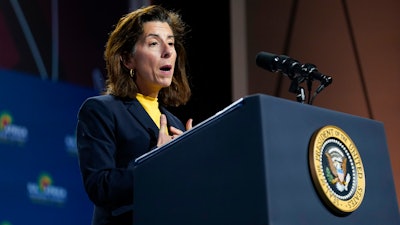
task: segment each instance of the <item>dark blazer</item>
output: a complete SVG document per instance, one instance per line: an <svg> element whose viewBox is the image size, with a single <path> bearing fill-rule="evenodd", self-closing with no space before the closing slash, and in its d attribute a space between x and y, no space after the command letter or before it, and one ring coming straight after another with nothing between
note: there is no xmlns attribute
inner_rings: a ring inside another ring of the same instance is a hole
<svg viewBox="0 0 400 225"><path fill-rule="evenodd" d="M93 225L113 224L124 225L131 225L133 215L130 207L133 202L133 187L134 179L132 169L128 165L138 157L156 147L158 137L159 129L145 110L136 99L123 99L110 95L102 95L89 98L82 104L78 114L77 133L77 141L79 164L85 190L89 198L94 204ZM185 128L182 122L165 108L160 105L160 111L165 114L167 118L168 126L173 126L184 131Z"/></svg>

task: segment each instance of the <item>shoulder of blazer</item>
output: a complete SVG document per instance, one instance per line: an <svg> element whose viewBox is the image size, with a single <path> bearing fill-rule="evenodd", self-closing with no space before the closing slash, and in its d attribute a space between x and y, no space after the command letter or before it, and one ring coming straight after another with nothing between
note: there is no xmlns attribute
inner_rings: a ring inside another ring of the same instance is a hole
<svg viewBox="0 0 400 225"><path fill-rule="evenodd" d="M112 106L120 105L124 105L127 107L128 107L136 102L138 103L137 99L125 98L118 97L110 94L107 94L103 95L93 96L86 99L82 105L88 104L88 102L98 102L105 105ZM110 107L110 109L113 109L113 107Z"/></svg>
<svg viewBox="0 0 400 225"><path fill-rule="evenodd" d="M135 103L136 99L124 99L111 95L99 95L97 96L93 96L88 98L84 101L80 107L78 114L78 117L82 116L80 115L92 116L93 113L100 115L111 115L113 114L122 112L131 108L132 105L138 105L136 104Z"/></svg>
<svg viewBox="0 0 400 225"><path fill-rule="evenodd" d="M85 101L95 100L103 102L111 103L112 102L121 102L125 104L128 104L138 100L129 98L124 98L118 97L110 94L106 94L104 95L99 95L90 97Z"/></svg>

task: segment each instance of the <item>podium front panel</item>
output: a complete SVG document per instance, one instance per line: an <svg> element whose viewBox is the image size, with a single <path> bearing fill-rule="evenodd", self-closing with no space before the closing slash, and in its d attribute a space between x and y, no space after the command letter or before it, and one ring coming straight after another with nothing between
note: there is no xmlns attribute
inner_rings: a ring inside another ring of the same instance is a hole
<svg viewBox="0 0 400 225"><path fill-rule="evenodd" d="M389 225L400 224L399 215L383 124L376 121L265 95L253 95L236 102L223 111L203 122L172 142L139 159L134 169L135 182L134 191L134 221L135 225L148 224L228 224L232 225L247 224L257 225L316 224L382 224ZM363 160L366 178L365 196L359 208L348 215L338 215L332 212L321 200L313 184L308 164L308 150L311 137L315 131L326 125L338 126L350 135L356 145Z"/></svg>

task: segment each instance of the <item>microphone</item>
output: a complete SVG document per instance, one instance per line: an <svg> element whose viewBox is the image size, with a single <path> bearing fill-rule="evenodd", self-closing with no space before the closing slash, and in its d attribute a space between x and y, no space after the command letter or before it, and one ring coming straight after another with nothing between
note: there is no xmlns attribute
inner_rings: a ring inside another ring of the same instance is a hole
<svg viewBox="0 0 400 225"><path fill-rule="evenodd" d="M315 65L311 64L301 64L300 62L285 55L276 55L271 53L265 52L259 52L256 57L256 65L271 72L280 72L287 76L291 79L298 78L298 84L305 80L309 80L311 81L315 79L321 82L321 84L317 91L318 93L327 86L332 83L332 78L319 72Z"/></svg>
<svg viewBox="0 0 400 225"><path fill-rule="evenodd" d="M329 76L327 76L319 72L315 65L306 63L302 66L308 74L311 79L319 80L320 81L320 85L317 89L316 92L317 94L330 84L332 83L332 78Z"/></svg>
<svg viewBox="0 0 400 225"><path fill-rule="evenodd" d="M296 60L292 59L289 57L285 55L276 55L271 53L265 52L261 52L257 54L256 59L256 65L271 72L281 72L285 75L286 75L291 79L295 78L296 76L297 75L302 73L302 65Z"/></svg>
<svg viewBox="0 0 400 225"><path fill-rule="evenodd" d="M271 72L280 72L283 74L288 76L292 81L289 90L290 92L297 93L297 100L302 103L304 103L305 97L304 92L304 88L298 85L306 80L307 82L308 91L311 95L312 81L316 80L320 81L320 84L313 94L313 96L309 96L308 103L311 104L316 96L318 94L325 88L332 83L332 78L319 72L315 65L307 63L302 65L300 62L285 55L276 55L271 53L265 52L259 52L256 56L256 65Z"/></svg>

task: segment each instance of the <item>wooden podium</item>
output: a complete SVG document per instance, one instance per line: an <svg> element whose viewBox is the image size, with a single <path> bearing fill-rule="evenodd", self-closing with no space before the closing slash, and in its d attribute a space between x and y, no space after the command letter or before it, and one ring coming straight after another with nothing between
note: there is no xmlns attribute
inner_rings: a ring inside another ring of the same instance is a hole
<svg viewBox="0 0 400 225"><path fill-rule="evenodd" d="M138 159L134 168L134 225L158 224L184 225L208 225L212 224L229 225L327 225L331 224L396 225L400 224L399 212L383 124L376 121L261 94L247 96L235 102L222 111L199 124L172 142ZM343 172L328 166L327 152L333 156L342 154L347 155L347 166ZM329 136L330 132L321 132L326 126L339 129L339 136ZM345 176L335 178L331 174L340 174ZM354 147L346 143L350 138ZM327 170L326 182L324 176Z"/></svg>

